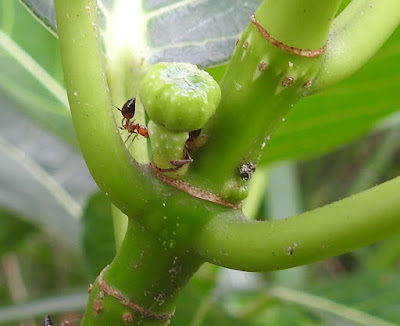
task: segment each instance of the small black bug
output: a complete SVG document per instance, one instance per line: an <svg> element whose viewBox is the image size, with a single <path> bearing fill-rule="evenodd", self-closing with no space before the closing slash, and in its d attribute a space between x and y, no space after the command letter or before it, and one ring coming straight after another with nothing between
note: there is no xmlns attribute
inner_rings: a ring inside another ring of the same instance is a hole
<svg viewBox="0 0 400 326"><path fill-rule="evenodd" d="M49 315L46 315L44 319L43 325L46 326L53 326L52 323L52 322Z"/></svg>

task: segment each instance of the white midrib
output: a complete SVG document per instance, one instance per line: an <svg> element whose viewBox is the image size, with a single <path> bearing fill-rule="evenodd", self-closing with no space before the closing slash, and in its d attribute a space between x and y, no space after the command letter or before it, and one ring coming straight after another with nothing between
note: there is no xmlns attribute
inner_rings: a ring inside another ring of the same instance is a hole
<svg viewBox="0 0 400 326"><path fill-rule="evenodd" d="M105 36L107 52L108 58L112 60L118 58L122 50L123 51L131 50L130 52L138 56L146 58L147 57L148 47L145 39L147 22L147 18L143 10L142 1L138 0L131 0L127 1L123 0L116 0L112 11L109 16L110 20L107 24L107 30Z"/></svg>
<svg viewBox="0 0 400 326"><path fill-rule="evenodd" d="M103 14L107 14L108 22L107 30L105 35L108 58L112 59L116 59L122 51L128 50L139 58L150 58L152 50L149 48L147 40L147 28L149 21L155 17L160 16L166 13L177 9L180 7L187 6L196 0L186 0L178 1L151 12L145 12L143 5L143 1L139 0L115 0L113 9L111 13L105 13L103 8Z"/></svg>

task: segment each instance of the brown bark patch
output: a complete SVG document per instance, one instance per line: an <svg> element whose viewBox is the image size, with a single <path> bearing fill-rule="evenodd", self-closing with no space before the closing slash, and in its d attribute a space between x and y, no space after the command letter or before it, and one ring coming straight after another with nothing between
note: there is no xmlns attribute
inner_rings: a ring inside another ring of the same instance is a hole
<svg viewBox="0 0 400 326"><path fill-rule="evenodd" d="M261 26L256 19L255 15L252 15L250 20L252 24L256 26L261 36L267 41L273 45L287 52L303 57L317 57L321 55L326 51L327 46L326 42L321 48L314 50L302 49L290 46L283 43L272 37L268 32L268 31Z"/></svg>
<svg viewBox="0 0 400 326"><path fill-rule="evenodd" d="M146 317L155 320L170 320L174 314L158 313L154 312L150 310L146 309L135 303L124 295L107 284L103 278L103 274L108 267L107 265L102 271L98 277L98 281L99 287L104 293L117 299L124 305L128 307L137 312L144 317Z"/></svg>
<svg viewBox="0 0 400 326"><path fill-rule="evenodd" d="M102 304L101 300L97 298L97 299L94 300L93 307L93 309L95 312L97 316L102 310Z"/></svg>
<svg viewBox="0 0 400 326"><path fill-rule="evenodd" d="M282 82L282 84L281 82L282 87L286 87L291 86L294 82L294 77L285 77Z"/></svg>
<svg viewBox="0 0 400 326"><path fill-rule="evenodd" d="M132 314L128 312L129 313L125 313L123 316L123 318L124 322L128 323L132 323L133 322L133 318Z"/></svg>
<svg viewBox="0 0 400 326"><path fill-rule="evenodd" d="M173 179L166 176L162 174L160 170L154 165L150 164L152 170L156 177L166 184L185 192L194 197L208 201L225 206L235 209L239 209L242 205L242 202L235 204L228 202L218 195L215 194L196 187L182 180Z"/></svg>
<svg viewBox="0 0 400 326"><path fill-rule="evenodd" d="M258 65L258 70L262 72L266 70L268 66L267 62L263 61L261 61Z"/></svg>

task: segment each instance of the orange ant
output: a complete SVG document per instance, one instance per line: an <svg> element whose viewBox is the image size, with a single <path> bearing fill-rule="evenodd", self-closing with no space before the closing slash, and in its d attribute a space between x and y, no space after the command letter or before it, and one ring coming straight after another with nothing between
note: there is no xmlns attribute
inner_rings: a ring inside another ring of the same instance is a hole
<svg viewBox="0 0 400 326"><path fill-rule="evenodd" d="M150 137L149 136L147 127L142 125L136 124L137 123L127 121L125 125L123 125L123 128L122 127L120 128L126 130L131 134L136 133L135 137L138 135L140 135L146 138Z"/></svg>
<svg viewBox="0 0 400 326"><path fill-rule="evenodd" d="M119 107L113 106L115 107L120 111L123 116L123 118L121 122L122 126L120 129L124 129L128 131L129 135L125 142L129 139L132 134L136 134L132 141L139 135L143 136L143 137L147 138L149 137L147 127L130 121L133 118L135 114L135 103L136 99L135 98L131 98L123 105L122 109L117 108ZM125 124L124 122L125 119Z"/></svg>

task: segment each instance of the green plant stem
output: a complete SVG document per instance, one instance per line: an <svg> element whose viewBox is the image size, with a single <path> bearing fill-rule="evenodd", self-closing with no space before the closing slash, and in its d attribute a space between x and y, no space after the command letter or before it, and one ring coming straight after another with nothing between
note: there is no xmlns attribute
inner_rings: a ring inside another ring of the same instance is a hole
<svg viewBox="0 0 400 326"><path fill-rule="evenodd" d="M221 102L208 130L209 141L199 152L191 168L196 173L207 175L214 184L205 185L217 191L228 180L238 175L237 169L241 161L247 160L257 161L264 142L299 99L309 93L304 85L308 80L312 81L319 70L323 57L303 57L283 50L273 45L263 38L255 24L250 22L242 34L220 84L222 95ZM256 19L261 26L269 31L274 38L281 37L280 42L289 42L288 46L295 46L305 50L317 50L325 44L330 24L341 0L318 1L314 0L297 1L295 6L291 0L282 1L264 1L257 10L255 14ZM292 78L292 83L288 86L283 85L288 78ZM265 64L262 69L259 65Z"/></svg>
<svg viewBox="0 0 400 326"><path fill-rule="evenodd" d="M145 230L134 222L130 222L121 248L114 260L104 273L104 280L109 286L118 291L127 299L152 313L159 314L173 314L175 307L175 301L180 290L200 266L202 262L196 254L189 250L175 250L179 247L174 246L155 235ZM99 278L91 293L87 310L81 325L124 325L123 316L130 312L134 320L129 325L141 325L145 326L156 325L167 325L169 320L157 320L157 318L146 316L135 309L130 309L121 301L105 293L99 295ZM94 309L94 300L101 300L101 311L97 313Z"/></svg>
<svg viewBox="0 0 400 326"><path fill-rule="evenodd" d="M400 1L396 0L353 0L341 13L334 21L329 34L327 50L324 63L316 86L315 91L325 88L342 80L352 74L367 62L377 51L390 36L400 23Z"/></svg>
<svg viewBox="0 0 400 326"><path fill-rule="evenodd" d="M280 164L272 166L270 170L269 181L270 181L266 196L266 200L268 212L267 215L270 220L277 220L282 219L299 214L304 210L302 206L302 198L300 192L300 187L298 173L296 164L292 162L281 162ZM307 282L307 278L306 278L308 266L298 266L300 267L279 271L273 274L273 281L275 285L286 286L292 288L302 288Z"/></svg>
<svg viewBox="0 0 400 326"><path fill-rule="evenodd" d="M120 136L114 117L115 108L111 106L103 65L103 55L98 33L95 2L90 0L55 0L58 31L66 83L74 125L83 155L90 171L98 186L110 199L115 206L130 218L140 222L146 229L159 235L170 243L174 243L184 250L189 249L198 233L212 217L222 212L230 212L230 209L193 197L184 192L166 185L156 178L147 165L142 165L133 161Z"/></svg>
<svg viewBox="0 0 400 326"><path fill-rule="evenodd" d="M77 0L66 1L58 0L55 2L59 41L61 49L64 73L73 122L82 153L93 177L98 185L109 197L115 205L125 213L129 211L139 215L141 210L146 206L146 196L150 198L154 191L153 186L145 177L140 165L134 163L121 138L112 113L116 110L111 104L103 63L103 53L99 38L96 2L87 0L83 1ZM132 201L132 193L140 193L144 195Z"/></svg>
<svg viewBox="0 0 400 326"><path fill-rule="evenodd" d="M299 48L306 49L315 50L322 47L326 43L328 32L341 0L326 0L322 2L319 0L300 0L296 1L288 0L282 0L278 1L264 1L255 12L257 19L268 32L276 39L288 45Z"/></svg>
<svg viewBox="0 0 400 326"><path fill-rule="evenodd" d="M130 218L135 218L154 232L159 232L169 236L174 232L181 237L192 238L191 234L218 212L228 210L217 205L190 196L184 192L165 185L154 176L148 165L140 164L133 160L121 138L114 117L115 109L110 102L108 87L103 67L103 55L98 33L95 2L88 0L74 0L68 1L56 0L56 14L58 22L58 32L66 84L74 126L83 156L90 171L99 188L107 195L115 206ZM159 211L163 213L160 217ZM177 222L181 227L177 227Z"/></svg>
<svg viewBox="0 0 400 326"><path fill-rule="evenodd" d="M217 218L212 220L204 230L197 244L199 251L207 261L211 261L225 267L249 271L278 270L306 264L329 257L341 254L383 239L400 231L400 201L398 196L400 187L400 177L392 180L353 196L315 210L311 211L283 220L267 222L255 222L221 215Z"/></svg>

